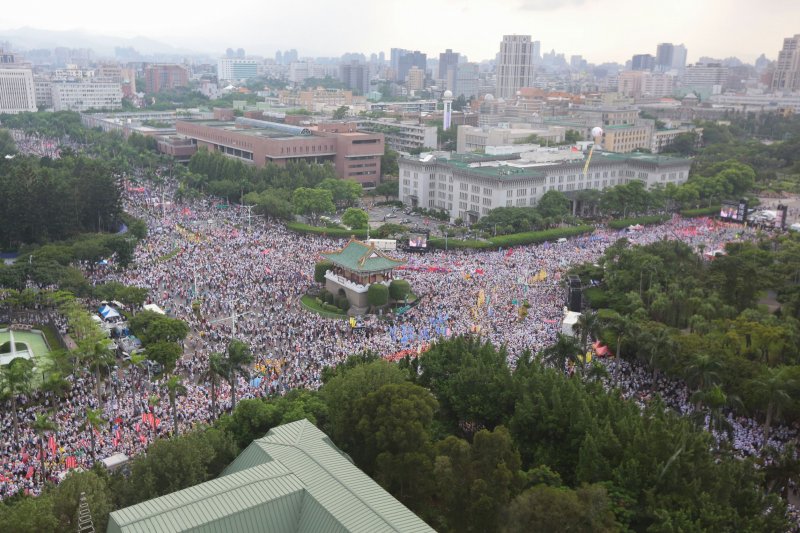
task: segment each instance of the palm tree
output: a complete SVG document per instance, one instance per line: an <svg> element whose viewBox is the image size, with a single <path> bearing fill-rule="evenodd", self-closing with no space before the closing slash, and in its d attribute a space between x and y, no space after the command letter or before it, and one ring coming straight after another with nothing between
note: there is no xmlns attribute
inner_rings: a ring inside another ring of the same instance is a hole
<svg viewBox="0 0 800 533"><path fill-rule="evenodd" d="M566 365L567 361L576 361L578 356L581 352L581 348L577 340L573 337L558 333L556 343L548 347L542 352L544 361L559 370L563 371Z"/></svg>
<svg viewBox="0 0 800 533"><path fill-rule="evenodd" d="M41 482L43 483L47 480L46 461L46 457L44 443L44 436L49 432L58 430L57 424L51 419L51 413L47 413L45 414L36 414L34 422L32 424L32 428L38 436L39 447L41 460Z"/></svg>
<svg viewBox="0 0 800 533"><path fill-rule="evenodd" d="M695 354L691 363L685 370L686 381L689 386L694 388L696 392L703 391L710 387L718 384L721 380L719 372L723 367L722 363L707 354ZM696 398L695 405L696 410L699 410L700 404L700 400Z"/></svg>
<svg viewBox="0 0 800 533"><path fill-rule="evenodd" d="M676 359L676 343L668 332L667 328L662 328L648 336L646 345L644 348L644 357L653 373L654 379L660 370L665 370L661 367L666 362L674 363Z"/></svg>
<svg viewBox="0 0 800 533"><path fill-rule="evenodd" d="M130 370L131 376L131 390L134 407L134 415L139 414L136 412L137 406L136 391L140 383L138 370L139 370L147 359L145 355L138 353L132 353L130 357L123 365Z"/></svg>
<svg viewBox="0 0 800 533"><path fill-rule="evenodd" d="M588 311L581 314L576 323L574 328L580 339L581 348L584 353L588 350L588 341L597 337L600 331L602 324L596 312Z"/></svg>
<svg viewBox="0 0 800 533"><path fill-rule="evenodd" d="M90 433L90 437L93 459L97 459L96 458L95 432L109 422L103 418L103 411L100 409L93 409L87 408L85 411L85 419L84 428L88 427Z"/></svg>
<svg viewBox="0 0 800 533"><path fill-rule="evenodd" d="M183 384L179 376L173 375L167 380L166 385L169 394L169 398L173 421L174 435L178 435L178 424L176 402L176 397L179 395L185 395L187 391L186 387Z"/></svg>
<svg viewBox="0 0 800 533"><path fill-rule="evenodd" d="M115 363L116 359L114 353L109 349L110 339L105 338L101 339L92 338L88 338L81 347L82 358L86 365L90 370L94 370L96 383L96 397L99 405L102 409L103 403L101 392L102 378L101 369Z"/></svg>
<svg viewBox="0 0 800 533"><path fill-rule="evenodd" d="M25 393L29 390L33 374L33 362L23 358L17 357L8 364L0 366L0 375L2 387L10 396L14 435L14 439L17 440L19 436L19 425L16 399L18 395Z"/></svg>
<svg viewBox="0 0 800 533"><path fill-rule="evenodd" d="M248 365L252 364L253 358L249 348L245 343L236 339L232 339L228 346L227 353L227 357L224 363L224 368L226 376L231 388L232 412L235 408L236 404L236 383L238 376L249 377Z"/></svg>
<svg viewBox="0 0 800 533"><path fill-rule="evenodd" d="M224 365L225 362L221 353L215 352L209 355L209 366L201 376L200 379L210 384L211 406L211 414L212 420L216 418L216 388L222 379L227 376Z"/></svg>
<svg viewBox="0 0 800 533"><path fill-rule="evenodd" d="M797 388L797 384L791 376L787 374L786 367L765 368L760 377L750 380L749 385L758 405L765 410L764 437L765 444L768 439L771 425L774 418L781 418L783 411L793 403L792 392Z"/></svg>

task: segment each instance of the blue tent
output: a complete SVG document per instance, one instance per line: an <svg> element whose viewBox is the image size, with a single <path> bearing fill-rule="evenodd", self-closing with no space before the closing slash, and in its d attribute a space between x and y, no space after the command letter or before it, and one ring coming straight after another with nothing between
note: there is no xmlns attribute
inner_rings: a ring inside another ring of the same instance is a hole
<svg viewBox="0 0 800 533"><path fill-rule="evenodd" d="M102 317L107 320L121 316L115 309L107 305L99 308L99 312Z"/></svg>

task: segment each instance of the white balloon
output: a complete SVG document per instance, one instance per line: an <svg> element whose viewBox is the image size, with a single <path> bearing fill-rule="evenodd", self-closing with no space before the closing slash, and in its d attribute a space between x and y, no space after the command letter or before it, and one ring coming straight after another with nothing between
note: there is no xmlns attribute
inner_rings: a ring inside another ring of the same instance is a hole
<svg viewBox="0 0 800 533"><path fill-rule="evenodd" d="M598 127L594 127L591 131L591 135L596 138L597 137L599 137L603 135L603 131L602 128Z"/></svg>

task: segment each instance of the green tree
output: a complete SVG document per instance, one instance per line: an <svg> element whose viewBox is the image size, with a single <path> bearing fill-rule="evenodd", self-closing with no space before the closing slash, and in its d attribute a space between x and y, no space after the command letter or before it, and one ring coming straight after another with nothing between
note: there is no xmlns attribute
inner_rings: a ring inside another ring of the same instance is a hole
<svg viewBox="0 0 800 533"><path fill-rule="evenodd" d="M611 509L611 501L606 491L602 486L594 485L582 487L576 490L541 485L530 489L519 495L510 505L501 531L509 533L519 532L550 531L599 532L612 532L620 530Z"/></svg>
<svg viewBox="0 0 800 533"><path fill-rule="evenodd" d="M388 303L389 289L384 285L379 283L375 283L370 285L367 292L367 301L373 308L382 307Z"/></svg>
<svg viewBox="0 0 800 533"><path fill-rule="evenodd" d="M342 217L342 223L353 229L365 229L369 221L369 216L365 210L350 207L346 209Z"/></svg>
<svg viewBox="0 0 800 533"><path fill-rule="evenodd" d="M174 319L152 311L144 311L139 313L134 317L130 319L129 324L131 330L142 342L145 346L159 342L166 342L177 343L183 341L187 335L189 331L188 325L183 321L178 319Z"/></svg>
<svg viewBox="0 0 800 533"><path fill-rule="evenodd" d="M49 433L57 432L58 426L52 419L52 413L39 414L37 413L31 426L38 438L39 452L42 459L40 462L41 471L40 472L40 481L43 485L47 480L47 472L46 468L47 460L47 455L45 445L45 436Z"/></svg>
<svg viewBox="0 0 800 533"><path fill-rule="evenodd" d="M93 458L97 460L97 452L95 434L108 424L108 422L103 416L103 411L100 409L92 409L87 407L84 414L85 418L83 426L88 430L90 437L91 449Z"/></svg>
<svg viewBox="0 0 800 533"><path fill-rule="evenodd" d="M537 212L544 218L557 220L561 220L569 214L569 208L570 202L564 194L559 191L551 189L543 194L536 206Z"/></svg>
<svg viewBox="0 0 800 533"><path fill-rule="evenodd" d="M253 357L248 345L241 341L233 338L228 345L223 367L226 373L226 378L231 388L232 410L236 408L236 386L239 376L249 378L249 367L253 361Z"/></svg>
<svg viewBox="0 0 800 533"><path fill-rule="evenodd" d="M568 362L577 362L579 354L581 354L581 347L578 341L573 337L559 333L555 343L549 346L542 351L543 361L559 371L564 371Z"/></svg>
<svg viewBox="0 0 800 533"><path fill-rule="evenodd" d="M512 409L514 398L511 375L507 363L507 352L502 348L498 350L492 345L470 337L459 337L446 342L437 343L419 357L419 383L431 389L440 403L440 416L447 426L458 429L464 434L469 435L484 427L492 429L497 425L504 423Z"/></svg>
<svg viewBox="0 0 800 533"><path fill-rule="evenodd" d="M53 502L52 514L58 521L60 531L77 531L79 526L78 511L81 496L84 495L89 508L96 531L102 531L106 529L108 515L114 508L112 496L105 478L93 471L77 472L73 470L48 496Z"/></svg>
<svg viewBox="0 0 800 533"><path fill-rule="evenodd" d="M343 105L338 108L334 111L332 116L333 120L342 120L347 117L347 116L349 112L349 107Z"/></svg>
<svg viewBox="0 0 800 533"><path fill-rule="evenodd" d="M179 431L176 400L178 395L184 395L187 393L187 389L179 376L171 375L166 383L172 415L173 423L173 435L178 435Z"/></svg>
<svg viewBox="0 0 800 533"><path fill-rule="evenodd" d="M399 279L395 279L390 282L389 289L389 294L392 299L399 302L404 300L411 292L411 288L409 283L407 280Z"/></svg>
<svg viewBox="0 0 800 533"><path fill-rule="evenodd" d="M53 499L47 495L37 497L25 497L14 503L4 505L0 505L0 530L18 533L54 533L61 530L53 511Z"/></svg>
<svg viewBox="0 0 800 533"><path fill-rule="evenodd" d="M333 201L333 195L331 191L326 189L313 189L301 187L294 191L292 198L292 203L296 213L308 216L315 225L318 221L320 215L333 212L335 208Z"/></svg>
<svg viewBox="0 0 800 533"><path fill-rule="evenodd" d="M361 400L355 405L356 433L363 443L355 456L357 463L369 474L373 474L378 482L404 503L412 506L423 499L432 488L432 449L430 441L430 428L437 404L431 393L419 386L407 382L384 385Z"/></svg>
<svg viewBox="0 0 800 533"><path fill-rule="evenodd" d="M177 362L183 352L181 345L175 342L162 341L158 341L146 346L145 353L148 359L161 365L164 374L169 374L175 369Z"/></svg>
<svg viewBox="0 0 800 533"><path fill-rule="evenodd" d="M19 357L14 359L9 363L5 365L0 365L0 385L0 389L9 395L11 402L11 412L13 424L13 434L16 441L19 437L19 427L17 397L28 392L30 387L33 376L33 361Z"/></svg>
<svg viewBox="0 0 800 533"><path fill-rule="evenodd" d="M355 453L360 446L360 441L356 429L359 420L356 414L356 404L363 398L387 384L401 383L406 379L403 371L397 366L382 359L364 358L351 355L345 363L338 365L334 371L322 375L325 382L320 393L328 409L328 423L324 430L346 453Z"/></svg>
<svg viewBox="0 0 800 533"><path fill-rule="evenodd" d="M749 394L753 397L755 405L765 414L763 430L765 443L768 439L772 423L776 419L780 419L784 412L792 406L796 404L795 395L798 389L798 384L784 366L775 368L765 368L760 375L748 382Z"/></svg>
<svg viewBox="0 0 800 533"><path fill-rule="evenodd" d="M388 142L385 146L384 154L381 158L381 171L383 177L393 176L397 177L399 173L398 160L398 153L390 148L389 148ZM378 191L378 188L385 183L399 183L399 180L395 179L396 180L383 181L376 189L376 193L387 197L392 196L390 188L384 188ZM390 185L386 187L392 187Z"/></svg>
<svg viewBox="0 0 800 533"><path fill-rule="evenodd" d="M209 361L208 366L201 376L201 380L210 384L211 418L215 420L217 411L216 406L217 389L222 379L226 379L225 362L221 353L215 352L209 355Z"/></svg>
<svg viewBox="0 0 800 533"><path fill-rule="evenodd" d="M333 263L327 260L323 260L316 263L314 273L314 280L318 283L325 283L325 273L330 270L333 270Z"/></svg>

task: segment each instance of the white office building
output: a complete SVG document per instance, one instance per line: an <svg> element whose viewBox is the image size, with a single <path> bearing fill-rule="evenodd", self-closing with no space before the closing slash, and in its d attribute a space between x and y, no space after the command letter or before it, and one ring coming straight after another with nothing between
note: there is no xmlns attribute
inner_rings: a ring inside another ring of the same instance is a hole
<svg viewBox="0 0 800 533"><path fill-rule="evenodd" d="M11 68L0 68L0 113L16 114L22 112L37 112L33 75L31 68Z"/></svg>
<svg viewBox="0 0 800 533"><path fill-rule="evenodd" d="M219 80L228 80L233 81L253 78L258 76L258 61L254 59L234 58L219 58L217 66L217 75Z"/></svg>
<svg viewBox="0 0 800 533"><path fill-rule="evenodd" d="M386 145L392 150L404 152L417 148L425 148L436 149L438 141L437 127L419 123L419 121L413 120L404 121L385 119L364 119L358 121L358 130L383 133Z"/></svg>
<svg viewBox="0 0 800 533"><path fill-rule="evenodd" d="M122 92L120 83L87 81L52 81L52 101L54 111L85 111L90 109L103 110L122 109Z"/></svg>
<svg viewBox="0 0 800 533"><path fill-rule="evenodd" d="M595 152L588 169L584 174L585 159L569 160L554 156L550 162L541 157L526 158L525 154L510 156L481 156L473 154L457 154L440 152L419 157L403 157L399 159L400 200L410 206L447 210L452 222L459 218L472 224L496 207L535 207L543 194L549 190L559 190L569 197L584 189L603 189L635 180L643 181L649 189L658 184L680 184L687 180L691 163L689 159L639 153L631 154ZM573 199L573 210L578 209L578 201Z"/></svg>
<svg viewBox="0 0 800 533"><path fill-rule="evenodd" d="M505 35L501 43L497 69L497 88L495 97L508 99L516 97L516 92L523 87L532 87L534 78L533 45L529 35Z"/></svg>

